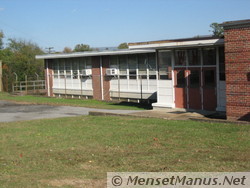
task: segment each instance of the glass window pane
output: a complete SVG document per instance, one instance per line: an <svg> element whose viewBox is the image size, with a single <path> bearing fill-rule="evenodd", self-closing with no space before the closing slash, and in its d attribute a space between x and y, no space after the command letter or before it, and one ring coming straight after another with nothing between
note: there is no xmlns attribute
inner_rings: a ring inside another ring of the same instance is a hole
<svg viewBox="0 0 250 188"><path fill-rule="evenodd" d="M186 54L185 50L176 50L175 53L175 65L180 66L186 66Z"/></svg>
<svg viewBox="0 0 250 188"><path fill-rule="evenodd" d="M205 70L204 73L204 86L207 87L215 87L215 71L213 70Z"/></svg>
<svg viewBox="0 0 250 188"><path fill-rule="evenodd" d="M126 75L127 73L127 56L123 55L121 56L119 56L119 73L122 75Z"/></svg>
<svg viewBox="0 0 250 188"><path fill-rule="evenodd" d="M127 76L121 75L118 77L121 79L127 79Z"/></svg>
<svg viewBox="0 0 250 188"><path fill-rule="evenodd" d="M159 65L159 78L162 79L171 79L172 63L172 52L170 51L159 51L158 55Z"/></svg>
<svg viewBox="0 0 250 188"><path fill-rule="evenodd" d="M188 56L188 61L189 65L200 65L201 63L200 55L200 51L197 49L189 49L187 50Z"/></svg>
<svg viewBox="0 0 250 188"><path fill-rule="evenodd" d="M216 52L215 48L204 48L203 51L203 64L206 65L216 65Z"/></svg>
<svg viewBox="0 0 250 188"><path fill-rule="evenodd" d="M85 70L85 59L83 58L79 58L79 69L81 72L84 68Z"/></svg>
<svg viewBox="0 0 250 188"><path fill-rule="evenodd" d="M128 57L128 61L129 69L137 69L137 59L136 55L129 55Z"/></svg>
<svg viewBox="0 0 250 188"><path fill-rule="evenodd" d="M60 78L64 78L65 76L65 69L64 64L65 64L63 59L59 59L61 60L58 60L59 66L59 70Z"/></svg>
<svg viewBox="0 0 250 188"><path fill-rule="evenodd" d="M139 75L147 75L148 62L147 55L148 54L138 54L138 63Z"/></svg>
<svg viewBox="0 0 250 188"><path fill-rule="evenodd" d="M65 67L64 69L64 60L60 59L62 60L59 60L59 69L60 71L64 71Z"/></svg>
<svg viewBox="0 0 250 188"><path fill-rule="evenodd" d="M72 65L72 70L78 70L78 63L77 59L74 59Z"/></svg>
<svg viewBox="0 0 250 188"><path fill-rule="evenodd" d="M128 58L129 73L129 78L132 79L136 79L136 75L137 63L137 59L136 55L129 55Z"/></svg>
<svg viewBox="0 0 250 188"><path fill-rule="evenodd" d="M91 57L85 57L86 67L86 69L91 69L92 67Z"/></svg>
<svg viewBox="0 0 250 188"><path fill-rule="evenodd" d="M118 57L116 56L110 56L110 68L118 68Z"/></svg>
<svg viewBox="0 0 250 188"><path fill-rule="evenodd" d="M155 53L149 53L148 56L148 65L149 71L156 71L156 60Z"/></svg>
<svg viewBox="0 0 250 188"><path fill-rule="evenodd" d="M192 88L196 88L200 87L200 71L198 70L192 70L190 71L189 80L190 81L189 86Z"/></svg>
<svg viewBox="0 0 250 188"><path fill-rule="evenodd" d="M177 73L177 83L176 87L185 87L186 86L185 71L183 70L179 70Z"/></svg>

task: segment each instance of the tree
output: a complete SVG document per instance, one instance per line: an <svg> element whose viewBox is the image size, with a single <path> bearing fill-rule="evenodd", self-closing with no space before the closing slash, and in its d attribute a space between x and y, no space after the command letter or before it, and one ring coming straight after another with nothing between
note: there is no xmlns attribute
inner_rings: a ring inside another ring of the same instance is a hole
<svg viewBox="0 0 250 188"><path fill-rule="evenodd" d="M121 43L118 47L118 49L128 49L128 44L126 43Z"/></svg>
<svg viewBox="0 0 250 188"><path fill-rule="evenodd" d="M224 36L224 30L222 26L221 26L217 23L213 23L209 25L211 26L210 27L214 30L210 30L212 33L213 31L213 36L221 37Z"/></svg>
<svg viewBox="0 0 250 188"><path fill-rule="evenodd" d="M8 39L8 43L6 48L2 49L0 52L0 60L1 58L3 62L8 68L8 72L4 73L8 75L13 75L14 71L18 76L19 81L20 80L24 80L25 79L25 75L30 76L35 76L35 72L41 76L45 75L44 74L44 65L43 60L37 60L35 59L35 55L44 54L43 50L36 44L22 40L12 39Z"/></svg>
<svg viewBox="0 0 250 188"><path fill-rule="evenodd" d="M3 42L4 34L1 30L0 32L0 50L3 49Z"/></svg>
<svg viewBox="0 0 250 188"><path fill-rule="evenodd" d="M72 51L73 50L69 47L65 47L63 51L63 53L71 53Z"/></svg>
<svg viewBox="0 0 250 188"><path fill-rule="evenodd" d="M82 52L87 51L91 51L94 49L90 48L90 46L86 44L77 44L74 49L75 52Z"/></svg>

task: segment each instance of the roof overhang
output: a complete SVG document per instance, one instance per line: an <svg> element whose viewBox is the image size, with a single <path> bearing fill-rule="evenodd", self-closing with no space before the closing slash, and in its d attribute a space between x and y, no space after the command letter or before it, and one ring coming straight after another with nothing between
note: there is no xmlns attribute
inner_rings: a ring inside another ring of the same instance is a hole
<svg viewBox="0 0 250 188"><path fill-rule="evenodd" d="M155 51L156 50L148 49L142 49L138 50L123 50L111 51L93 52L78 52L74 53L56 54L52 54L40 55L36 55L35 59L51 59L68 58L86 57L101 56L118 55L133 54L150 53L154 53Z"/></svg>
<svg viewBox="0 0 250 188"><path fill-rule="evenodd" d="M148 42L137 44L131 44L129 47L129 49L145 49L149 48L151 49L155 49L176 48L182 48L195 47L210 46L219 45L223 45L224 43L224 39L222 38L218 38L216 39L199 40L179 41L169 41L163 42L165 41L159 42L155 42L146 43Z"/></svg>
<svg viewBox="0 0 250 188"><path fill-rule="evenodd" d="M232 21L224 22L221 24L218 25L222 26L225 30L229 29L240 28L250 27L250 19L246 19L248 20L242 20Z"/></svg>

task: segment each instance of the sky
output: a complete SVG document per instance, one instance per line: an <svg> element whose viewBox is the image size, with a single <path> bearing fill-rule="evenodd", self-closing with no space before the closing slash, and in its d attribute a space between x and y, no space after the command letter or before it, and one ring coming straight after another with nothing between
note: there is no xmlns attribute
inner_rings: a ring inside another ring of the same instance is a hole
<svg viewBox="0 0 250 188"><path fill-rule="evenodd" d="M48 47L53 47L57 51L62 51L65 47L69 47L73 49L76 44L87 44L93 47L115 47L124 42L137 42L183 38L193 37L199 35L207 35L211 34L210 24L214 22L221 23L227 21L250 19L250 0L0 0L0 29L5 33L5 43L7 38L11 38L22 39L36 43L44 49Z"/></svg>

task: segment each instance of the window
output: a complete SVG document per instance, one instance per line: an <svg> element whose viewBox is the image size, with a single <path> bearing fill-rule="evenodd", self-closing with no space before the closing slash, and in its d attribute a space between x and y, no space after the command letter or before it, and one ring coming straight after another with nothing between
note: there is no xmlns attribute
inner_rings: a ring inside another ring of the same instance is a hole
<svg viewBox="0 0 250 188"><path fill-rule="evenodd" d="M82 75L83 70L90 69L92 68L91 59L90 57L82 57L84 58L79 58L77 59L77 63L79 67L79 72L81 76L79 77L83 78L87 78L86 77ZM74 72L73 73L74 75Z"/></svg>
<svg viewBox="0 0 250 188"><path fill-rule="evenodd" d="M58 60L54 60L52 66L54 67L52 67L54 74L53 73L54 78L58 78L58 71L59 69Z"/></svg>
<svg viewBox="0 0 250 188"><path fill-rule="evenodd" d="M191 70L190 73L189 78L190 84L189 84L191 88L199 88L200 86L200 71L198 70Z"/></svg>
<svg viewBox="0 0 250 188"><path fill-rule="evenodd" d="M110 56L110 68L118 68L118 57L116 56Z"/></svg>
<svg viewBox="0 0 250 188"><path fill-rule="evenodd" d="M201 51L203 51L203 65L216 65L216 52L215 48L205 48Z"/></svg>
<svg viewBox="0 0 250 188"><path fill-rule="evenodd" d="M136 79L137 77L136 71L137 67L137 59L136 55L129 55L128 58L129 73L129 79Z"/></svg>
<svg viewBox="0 0 250 188"><path fill-rule="evenodd" d="M119 74L122 75L127 75L127 56L123 55L122 55L120 56L119 57Z"/></svg>
<svg viewBox="0 0 250 188"><path fill-rule="evenodd" d="M59 74L60 78L63 78L61 79L65 78L65 69L64 64L65 64L63 59L59 60L58 59L59 67Z"/></svg>
<svg viewBox="0 0 250 188"><path fill-rule="evenodd" d="M147 55L148 54L138 54L138 63L139 75L147 75L148 62ZM148 77L143 76L142 78L146 79Z"/></svg>
<svg viewBox="0 0 250 188"><path fill-rule="evenodd" d="M220 47L219 50L219 78L221 81L225 81L225 58L224 47Z"/></svg>
<svg viewBox="0 0 250 188"><path fill-rule="evenodd" d="M65 65L66 74L66 78L71 78L71 65L72 63L68 60L66 60Z"/></svg>
<svg viewBox="0 0 250 188"><path fill-rule="evenodd" d="M81 74L81 71L85 69L85 59L83 58L79 58L79 70Z"/></svg>
<svg viewBox="0 0 250 188"><path fill-rule="evenodd" d="M200 52L198 49L188 49L187 52L188 56L187 54L188 58L188 62L190 66L195 65L201 65Z"/></svg>
<svg viewBox="0 0 250 188"><path fill-rule="evenodd" d="M89 57L84 58L85 60L85 68L88 69L92 69L92 65L91 58Z"/></svg>
<svg viewBox="0 0 250 188"><path fill-rule="evenodd" d="M159 68L159 77L161 80L172 79L171 75L172 67L172 52L170 51L160 51L158 52Z"/></svg>
<svg viewBox="0 0 250 188"><path fill-rule="evenodd" d="M75 58L74 57L72 64L73 79L78 79L78 71L79 59Z"/></svg>
<svg viewBox="0 0 250 188"><path fill-rule="evenodd" d="M185 71L186 70L179 70L177 73L177 83L176 87L185 87L186 86Z"/></svg>
<svg viewBox="0 0 250 188"><path fill-rule="evenodd" d="M215 87L216 83L215 85L215 71L213 70L205 70L204 73L204 87Z"/></svg>
<svg viewBox="0 0 250 188"><path fill-rule="evenodd" d="M178 66L186 66L186 54L185 50L176 50L175 53L175 65Z"/></svg>

